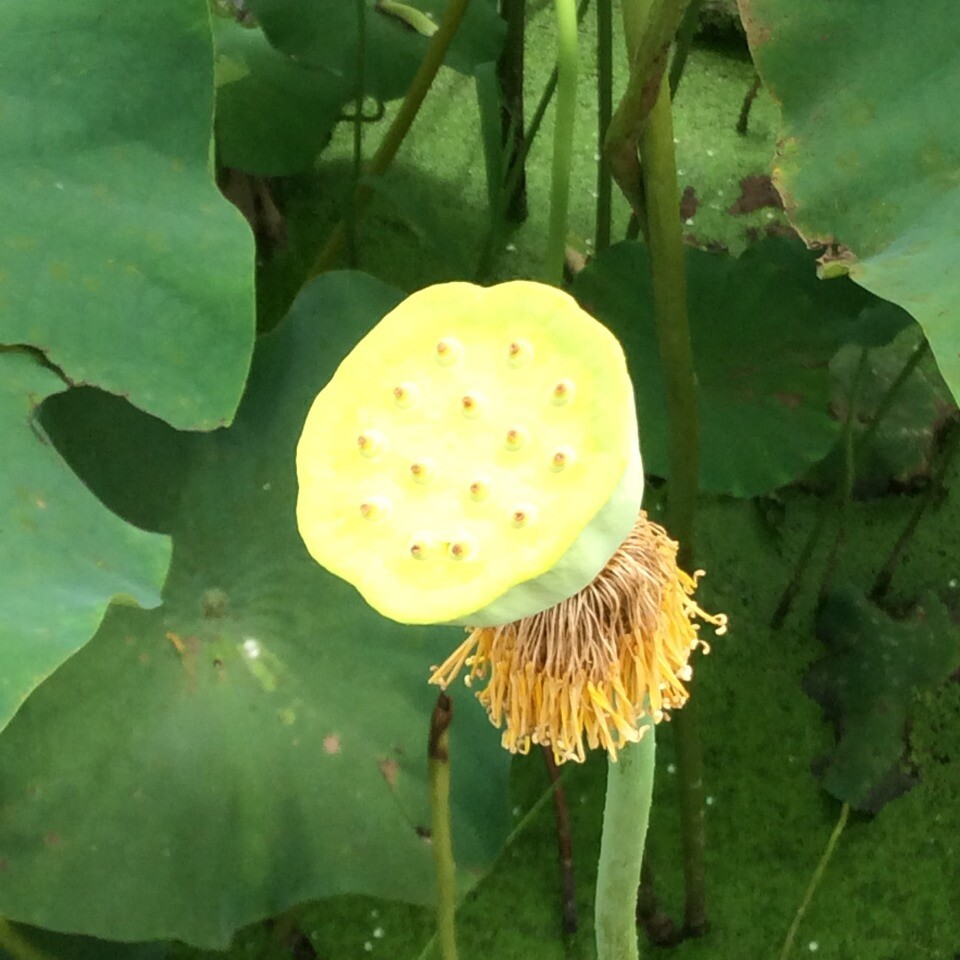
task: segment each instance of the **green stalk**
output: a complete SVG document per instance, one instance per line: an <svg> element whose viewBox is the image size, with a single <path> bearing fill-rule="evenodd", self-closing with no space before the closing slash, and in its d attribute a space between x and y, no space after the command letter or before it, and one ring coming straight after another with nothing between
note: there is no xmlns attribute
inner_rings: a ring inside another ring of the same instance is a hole
<svg viewBox="0 0 960 960"><path fill-rule="evenodd" d="M940 463L931 477L925 490L889 555L877 575L869 595L871 599L877 601L881 600L888 590L897 567L910 543L923 516L938 494L944 489L947 473L960 444L960 428L955 423L951 428L940 455Z"/></svg>
<svg viewBox="0 0 960 960"><path fill-rule="evenodd" d="M613 113L613 65L612 46L613 24L612 0L597 0L597 84L598 106L598 153L600 157L597 170L597 192L595 238L595 252L599 254L609 246L611 241L612 175L609 163L604 152L604 144Z"/></svg>
<svg viewBox="0 0 960 960"><path fill-rule="evenodd" d="M802 549L792 575L779 601L771 620L771 627L779 628L785 619L802 584L804 574L828 519L836 513L840 490L839 486L824 503ZM927 353L929 348L928 342L924 339L916 346L900 372L881 399L871 421L853 445L855 461L868 446L884 418L891 408L903 387Z"/></svg>
<svg viewBox="0 0 960 960"><path fill-rule="evenodd" d="M521 223L528 217L527 202L525 164L519 160L523 139L524 117L524 58L526 14L526 0L502 0L501 15L507 26L503 49L497 65L497 74L500 81L502 96L501 121L501 135L508 159L508 176L518 167L513 187L507 195L506 217L514 223Z"/></svg>
<svg viewBox="0 0 960 960"><path fill-rule="evenodd" d="M496 226L506 215L506 201L517 189L527 157L540 129L543 119L556 91L558 80L558 69L554 67L541 95L528 128L523 138L513 167L509 170L501 192L501 206L494 224L486 232L474 279L479 283L485 281L492 272L498 254L497 243L498 230ZM589 0L580 0L577 10L577 24L582 21L589 6Z"/></svg>
<svg viewBox="0 0 960 960"><path fill-rule="evenodd" d="M15 960L50 960L47 954L33 947L27 940L23 938L14 926L4 919L0 919L0 948Z"/></svg>
<svg viewBox="0 0 960 960"><path fill-rule="evenodd" d="M648 243L650 252L655 321L662 364L669 431L669 480L666 525L679 544L678 561L686 570L694 570L694 540L699 471L699 420L693 360L686 301L685 255L678 212L679 202L669 85L665 78L661 78L659 92L640 137ZM685 931L698 936L706 931L706 892L703 763L695 702L693 696L674 719L681 801L681 823L685 884Z"/></svg>
<svg viewBox="0 0 960 960"><path fill-rule="evenodd" d="M677 31L674 50L669 70L669 82L671 98L675 98L684 70L695 33L699 23L699 17L702 0L691 0Z"/></svg>
<svg viewBox="0 0 960 960"><path fill-rule="evenodd" d="M445 10L437 31L430 40L426 52L401 106L369 164L366 172L369 178L379 176L386 172L410 129L440 67L469 4L469 0L450 0ZM319 252L312 267L308 279L330 270L335 264L343 248L346 237L346 224L341 218ZM369 183L361 182L354 191L353 206L355 216L359 216L373 195L374 189Z"/></svg>
<svg viewBox="0 0 960 960"><path fill-rule="evenodd" d="M357 30L356 89L352 122L353 144L351 197L348 202L344 219L345 226L348 266L356 269L358 261L357 228L357 212L354 201L362 173L363 106L365 90L366 0L356 0L357 16Z"/></svg>
<svg viewBox="0 0 960 960"><path fill-rule="evenodd" d="M639 743L630 745L620 752L617 762L609 761L595 904L595 920L597 944L597 960L638 960L637 928L636 923L636 893L639 882L653 789L655 751L654 729L652 723Z"/></svg>
<svg viewBox="0 0 960 960"><path fill-rule="evenodd" d="M435 866L437 889L437 927L443 960L457 960L455 925L456 897L455 862L453 853L449 795L450 791L449 728L452 718L452 700L442 691L438 696L431 719L428 752L429 797L431 812L431 835Z"/></svg>
<svg viewBox="0 0 960 960"><path fill-rule="evenodd" d="M849 803L843 803L839 819L832 832L827 845L816 867L806 891L789 929L780 954L780 960L787 960L791 952L793 943L804 915L824 874L847 822L850 810Z"/></svg>
<svg viewBox="0 0 960 960"><path fill-rule="evenodd" d="M571 168L575 124L579 57L578 46L578 30L575 0L554 0L557 20L558 51L557 56L558 75L553 156L552 161L550 214L545 271L545 280L560 287L564 278Z"/></svg>

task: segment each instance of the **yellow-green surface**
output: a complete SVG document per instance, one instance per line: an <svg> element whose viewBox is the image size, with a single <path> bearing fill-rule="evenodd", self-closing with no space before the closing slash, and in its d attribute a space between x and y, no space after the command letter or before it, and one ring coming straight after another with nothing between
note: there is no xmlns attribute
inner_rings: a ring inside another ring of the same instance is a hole
<svg viewBox="0 0 960 960"><path fill-rule="evenodd" d="M543 611L587 586L633 527L643 491L633 393L621 344L567 294L543 283L515 281L488 288L462 283L437 284L413 294L391 312L351 351L311 407L297 451L299 531L315 560L358 587L369 603L384 615L406 623L460 622L476 626L508 622Z"/></svg>

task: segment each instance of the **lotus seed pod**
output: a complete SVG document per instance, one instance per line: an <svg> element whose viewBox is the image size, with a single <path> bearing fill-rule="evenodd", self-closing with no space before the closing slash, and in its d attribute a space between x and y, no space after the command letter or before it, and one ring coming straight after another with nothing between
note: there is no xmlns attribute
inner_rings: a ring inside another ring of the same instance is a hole
<svg viewBox="0 0 960 960"><path fill-rule="evenodd" d="M634 527L644 489L633 393L622 349L614 336L561 290L525 280L486 288L460 282L435 285L411 295L383 319L346 358L312 405L297 449L298 527L308 550L321 565L354 585L381 614L404 623L450 623L491 626L533 615L571 597L594 579Z"/></svg>

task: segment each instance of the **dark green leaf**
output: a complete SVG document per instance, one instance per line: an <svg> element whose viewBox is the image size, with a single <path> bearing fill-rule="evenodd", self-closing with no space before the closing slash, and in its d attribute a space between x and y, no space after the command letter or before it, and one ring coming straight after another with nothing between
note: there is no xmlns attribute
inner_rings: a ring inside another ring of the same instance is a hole
<svg viewBox="0 0 960 960"><path fill-rule="evenodd" d="M254 11L271 41L278 49L303 61L324 66L345 78L352 90L356 88L357 64L358 8L355 0L249 0L248 6ZM364 62L364 89L367 94L386 101L404 95L424 55L428 39L398 19L379 10L376 0L364 0L366 51ZM506 30L493 0L472 0L448 52L447 65L469 75L477 64L497 60ZM409 0L410 5L430 16L438 24L449 0Z"/></svg>
<svg viewBox="0 0 960 960"><path fill-rule="evenodd" d="M794 480L829 451L837 435L837 424L830 414L828 361L839 345L862 334L858 317L875 300L847 280L818 281L809 256L800 243L768 239L737 259L693 249L687 251L688 302L701 417L701 488L707 492L747 496L763 494ZM620 243L603 252L578 275L572 290L584 307L611 328L625 346L635 386L645 470L660 476L668 476L667 427L663 385L653 314L649 261L645 248L640 243Z"/></svg>
<svg viewBox="0 0 960 960"><path fill-rule="evenodd" d="M155 606L169 559L169 547L163 538L129 527L97 502L65 465L34 420L35 407L46 396L64 389L62 381L27 352L0 352L0 540L0 724L3 728L29 694L93 635L111 598L122 597L125 603Z"/></svg>
<svg viewBox="0 0 960 960"><path fill-rule="evenodd" d="M0 106L0 219L5 227L0 249L0 343L35 345L74 382L93 384L128 397L136 405L182 428L209 428L230 420L239 401L251 354L254 333L252 240L242 218L218 193L211 170L210 129L213 106L213 69L206 0L161 0L141 5L92 0L77 4L36 0L0 4Z"/></svg>
<svg viewBox="0 0 960 960"><path fill-rule="evenodd" d="M906 735L918 693L927 693L942 684L960 665L960 629L952 621L945 607L934 595L927 596L911 621L896 622L851 587L833 593L823 605L817 620L817 633L828 649L827 655L811 667L805 678L806 691L821 705L838 732L835 749L815 763L823 786L830 794L859 810L874 812L910 788L914 781L907 754Z"/></svg>
<svg viewBox="0 0 960 960"><path fill-rule="evenodd" d="M216 125L219 160L224 165L254 174L269 176L288 175L309 169L329 139L345 104L354 94L347 79L325 68L307 66L273 49L259 28L242 26L233 19L218 17L213 20L217 57L217 104Z"/></svg>
<svg viewBox="0 0 960 960"><path fill-rule="evenodd" d="M225 947L236 928L305 900L351 891L430 904L433 897L432 851L422 834L429 821L425 780L428 721L436 692L426 684L428 672L464 635L455 628L407 628L378 617L348 585L311 561L296 531L294 451L308 406L355 341L401 298L397 291L361 274L329 274L304 292L281 327L262 341L244 400L233 427L194 439L181 489L170 491L170 511L150 507L152 517L172 516L174 559L160 610L114 609L93 641L34 694L0 740L0 859L0 914L36 925L118 939L177 938L208 947ZM489 866L506 833L508 759L486 718L468 693L457 693L452 748L455 847L465 887ZM76 465L105 499L129 480L122 462L91 456ZM66 436L97 415L86 397L81 410L66 403L48 413ZM151 501L162 499L146 468L132 475ZM130 445L148 436L129 414Z"/></svg>
<svg viewBox="0 0 960 960"><path fill-rule="evenodd" d="M739 0L753 55L765 84L783 106L775 179L790 219L808 241L844 245L835 264L872 292L903 307L921 323L953 396L960 394L960 334L955 319L960 309L960 274L955 264L960 238L960 111L960 20L954 0L935 0L907 5L895 0L811 0Z"/></svg>

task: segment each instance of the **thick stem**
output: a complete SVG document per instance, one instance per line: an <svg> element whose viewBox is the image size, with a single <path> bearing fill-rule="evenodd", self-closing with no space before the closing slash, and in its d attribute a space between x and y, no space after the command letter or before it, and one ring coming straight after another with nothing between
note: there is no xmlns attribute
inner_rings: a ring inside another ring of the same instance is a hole
<svg viewBox="0 0 960 960"><path fill-rule="evenodd" d="M437 883L437 928L443 960L457 960L455 925L456 895L455 862L453 853L449 796L450 791L449 728L452 718L452 700L442 691L438 696L431 719L428 752L429 797L431 810L431 835Z"/></svg>
<svg viewBox="0 0 960 960"><path fill-rule="evenodd" d="M578 29L575 0L555 0L558 45L557 60L558 76L551 181L551 194L549 228L544 276L547 281L559 287L563 284L566 247L571 168L576 110L578 70L579 66Z"/></svg>
<svg viewBox="0 0 960 960"><path fill-rule="evenodd" d="M640 140L656 328L662 363L669 434L669 463L668 526L672 537L680 543L680 565L691 570L694 542L694 524L699 472L699 421L694 369L686 300L685 255L679 216L679 197L673 137L672 114L667 83L661 81L660 91Z"/></svg>
<svg viewBox="0 0 960 960"><path fill-rule="evenodd" d="M679 544L678 561L686 570L694 570L694 539L699 470L699 421L694 366L686 302L685 255L678 212L679 202L669 85L662 77L660 89L640 139L655 319L663 372L669 432L669 480L666 525ZM681 820L685 882L685 930L695 936L704 933L707 925L705 865L704 796L701 748L694 697L674 719L681 798Z"/></svg>
<svg viewBox="0 0 960 960"><path fill-rule="evenodd" d="M572 934L577 932L579 925L576 897L576 889L573 865L572 836L569 810L565 792L551 747L544 745L542 751L551 782L553 795L557 836L558 854L561 877L563 928L565 933Z"/></svg>
<svg viewBox="0 0 960 960"><path fill-rule="evenodd" d="M654 774L655 746L654 728L651 724L640 742L629 746L620 753L618 761L609 761L595 907L595 919L597 943L597 960L638 960L637 928L635 915L637 890L650 811Z"/></svg>
<svg viewBox="0 0 960 960"><path fill-rule="evenodd" d="M526 0L502 0L501 13L507 25L506 36L497 69L502 96L501 117L501 127L502 139L508 159L508 177L512 176L511 187L507 195L506 217L517 224L527 219L527 204L525 163L520 156L524 134L524 59Z"/></svg>
<svg viewBox="0 0 960 960"><path fill-rule="evenodd" d="M595 242L595 252L599 254L609 246L611 241L612 175L609 162L604 153L604 142L613 114L613 64L612 47L613 25L612 0L597 0L597 84L598 106L598 155Z"/></svg>
<svg viewBox="0 0 960 960"><path fill-rule="evenodd" d="M691 0L678 29L675 44L674 51L669 70L669 83L671 98L674 99L682 77L699 21L700 11L702 0Z"/></svg>
<svg viewBox="0 0 960 960"><path fill-rule="evenodd" d="M440 67L469 4L469 0L450 0L436 32L430 40L426 52L401 106L369 164L366 173L372 177L380 176L388 169L407 134ZM340 256L346 237L345 221L341 219L318 254L311 271L309 279L330 270ZM355 215L359 216L375 191L370 184L361 182L355 190L353 200Z"/></svg>

